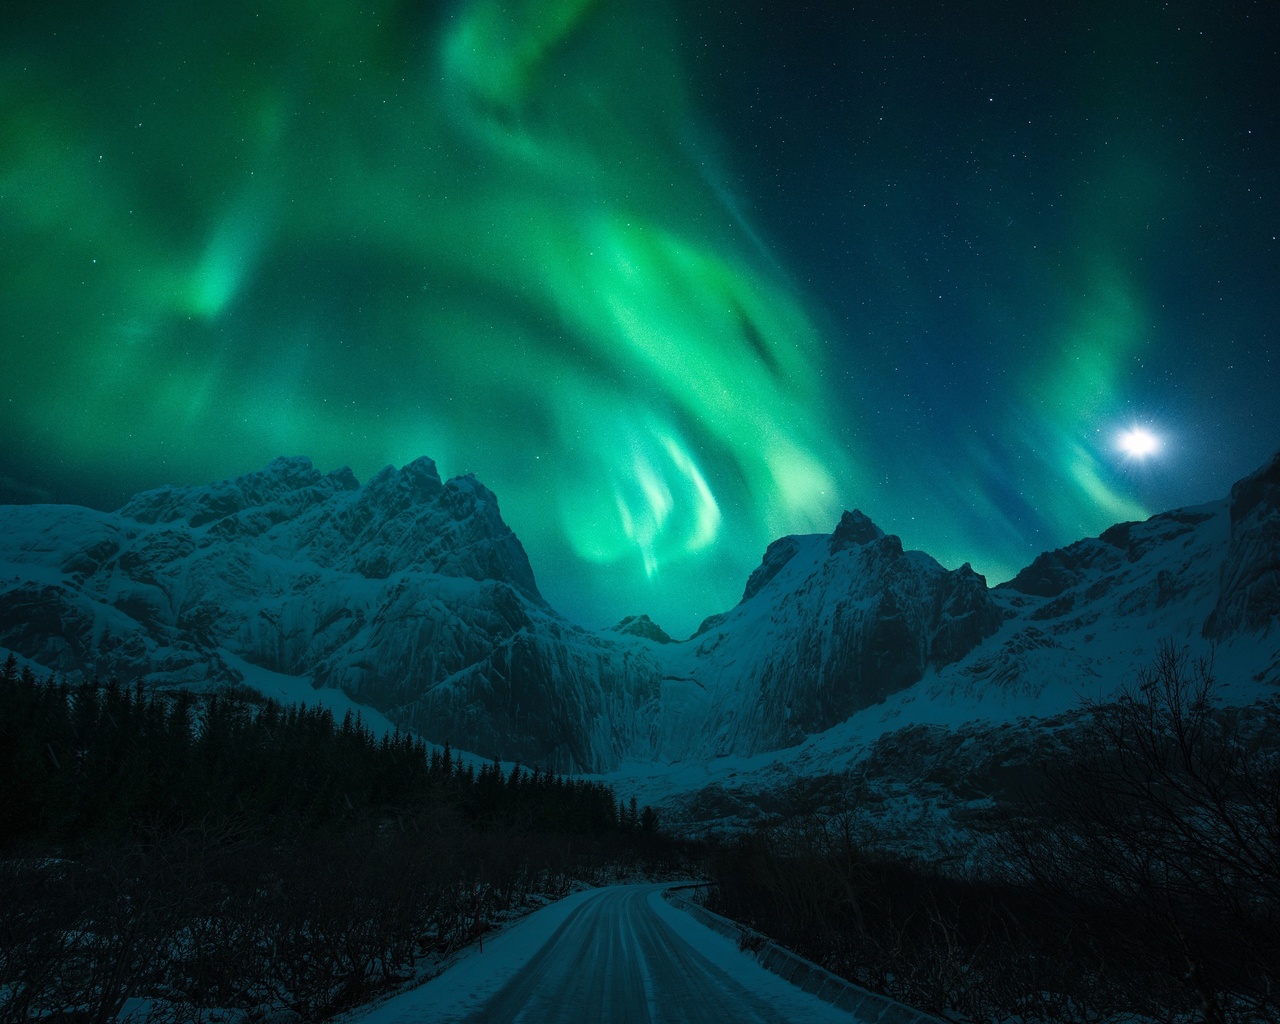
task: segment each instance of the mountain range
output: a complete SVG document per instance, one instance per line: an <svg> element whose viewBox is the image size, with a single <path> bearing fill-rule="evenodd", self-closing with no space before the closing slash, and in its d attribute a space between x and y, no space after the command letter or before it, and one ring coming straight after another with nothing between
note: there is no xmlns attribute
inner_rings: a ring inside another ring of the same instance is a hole
<svg viewBox="0 0 1280 1024"><path fill-rule="evenodd" d="M284 676L318 690L334 689L429 739L488 756L571 772L619 772L688 791L736 772L786 764L811 773L902 728L1046 718L1130 682L1163 640L1212 657L1230 700L1241 704L1276 691L1280 671L1280 453L1218 502L1168 512L1041 555L1008 582L992 588L967 564L951 571L851 510L828 535L787 536L770 544L736 606L703 622L688 640L675 641L645 615L629 617L608 630L590 630L564 619L542 598L523 546L502 520L495 495L470 475L442 481L429 458L383 471L361 485L347 468L323 475L305 458L278 458L263 470L203 487L166 487L138 494L113 513L62 505L0 506L0 645L42 672L201 688L240 684L263 688Z"/></svg>

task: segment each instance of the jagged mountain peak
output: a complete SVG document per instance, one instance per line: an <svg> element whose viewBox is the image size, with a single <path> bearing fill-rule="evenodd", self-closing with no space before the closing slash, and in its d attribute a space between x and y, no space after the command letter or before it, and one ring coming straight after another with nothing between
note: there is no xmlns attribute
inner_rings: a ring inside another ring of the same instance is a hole
<svg viewBox="0 0 1280 1024"><path fill-rule="evenodd" d="M610 628L611 632L649 639L661 644L669 644L677 642L646 614L635 616L627 616Z"/></svg>
<svg viewBox="0 0 1280 1024"><path fill-rule="evenodd" d="M421 504L434 500L444 488L434 461L426 457L421 457L399 469L389 465L370 478L365 487L367 491L384 499L402 504Z"/></svg>
<svg viewBox="0 0 1280 1024"><path fill-rule="evenodd" d="M324 500L329 494L356 489L359 485L348 467L323 476L306 456L277 457L263 469L207 485L165 486L137 494L116 511L118 515L142 523L173 523L184 520L188 526L198 527L246 510L286 501L295 509Z"/></svg>
<svg viewBox="0 0 1280 1024"><path fill-rule="evenodd" d="M262 469L206 485L165 486L137 494L116 511L119 516L144 523L173 523L181 521L195 528L222 518L284 503L284 513L293 517L310 505L322 503L335 494L360 491L365 505L379 505L393 513L436 502L445 492L449 493L448 506L456 511L487 507L496 512L498 500L492 492L468 473L443 483L433 460L423 456L399 468L389 465L375 474L362 486L348 466L322 475L307 456L280 456Z"/></svg>
<svg viewBox="0 0 1280 1024"><path fill-rule="evenodd" d="M767 588L804 548L812 552L816 539L826 539L826 556L834 556L844 551L861 549L882 540L889 557L901 556L903 551L900 539L893 535L887 535L858 509L844 512L833 532L825 538L801 535L790 535L780 538L769 545L760 564L748 577L741 602L748 601ZM704 632L719 620L720 616L713 616L699 627L698 633ZM804 566L810 566L807 559Z"/></svg>
<svg viewBox="0 0 1280 1024"><path fill-rule="evenodd" d="M845 511L829 540L829 550L834 553L853 545L865 545L885 536L884 532L872 522L873 521L858 509Z"/></svg>
<svg viewBox="0 0 1280 1024"><path fill-rule="evenodd" d="M261 470L202 486L168 486L140 493L121 507L115 515L138 524L194 531L188 545L202 548L220 542L245 542L290 559L301 552L324 568L356 572L367 578L382 579L400 571L422 571L506 582L540 605L544 604L523 546L502 519L495 494L469 474L442 482L434 462L423 456L398 469L387 465L362 486L347 466L323 475L306 456L278 457Z"/></svg>
<svg viewBox="0 0 1280 1024"><path fill-rule="evenodd" d="M984 579L967 565L951 572L922 551L904 551L899 537L883 533L863 512L845 512L832 534L786 536L769 545L759 567L750 576L741 601L733 609L705 620L690 641L703 663L691 678L729 678L742 671L761 682L752 707L717 706L726 745L734 749L770 749L822 730L920 680L926 672L954 664L1001 627L1003 612L992 600Z"/></svg>

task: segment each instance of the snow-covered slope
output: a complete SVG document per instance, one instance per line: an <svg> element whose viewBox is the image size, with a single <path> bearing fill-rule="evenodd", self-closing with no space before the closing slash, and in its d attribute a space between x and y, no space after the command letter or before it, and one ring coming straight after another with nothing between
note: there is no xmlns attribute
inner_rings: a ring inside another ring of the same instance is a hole
<svg viewBox="0 0 1280 1024"><path fill-rule="evenodd" d="M1278 454L1268 465L1235 484L1228 500L1160 514L1145 522L1117 524L1101 535L1040 556L1011 581L984 593L998 611L999 627L958 659L928 663L919 679L785 749L744 756L674 760L632 759L613 775L613 782L653 803L666 803L693 820L745 820L776 810L797 794L826 806L860 804L864 812L896 815L894 830L910 832L901 818L914 816L921 849L937 856L941 822L1016 789L1058 730L1083 727L1081 699L1104 700L1134 682L1165 642L1209 663L1223 700L1238 707L1280 693L1280 458ZM774 549L782 545L811 553L816 568L824 561L809 537L775 543L756 576L776 571ZM777 603L796 601L815 576L800 563L794 569L805 581L785 581ZM978 601L959 620L986 628L986 606ZM847 793L854 776L858 794Z"/></svg>
<svg viewBox="0 0 1280 1024"><path fill-rule="evenodd" d="M495 497L470 476L442 482L429 459L383 471L361 487L347 469L323 476L305 459L279 459L262 471L206 487L161 489L138 495L113 514L66 506L0 507L0 646L59 673L148 678L154 685L218 685L268 672L335 689L428 737L491 756L583 772L618 769L659 790L702 786L738 773L820 774L901 725L944 726L1060 714L1080 700L1127 683L1164 638L1216 654L1220 672L1244 702L1280 680L1280 455L1219 503L1168 513L1041 556L1008 584L992 589L966 565L949 571L921 552L909 552L858 512L846 513L831 535L784 537L770 546L737 606L706 621L688 641L676 642L644 615L597 633L577 627L545 605L521 544L501 519Z"/></svg>
<svg viewBox="0 0 1280 1024"><path fill-rule="evenodd" d="M752 754L793 744L920 680L927 669L951 665L1000 627L1001 615L983 580L966 565L950 572L922 552L904 552L898 538L885 535L857 511L845 514L832 535L790 536L771 544L760 567L749 577L742 601L732 610L707 620L687 643L654 652L664 663L661 744L649 754L665 759Z"/></svg>
<svg viewBox="0 0 1280 1024"><path fill-rule="evenodd" d="M493 494L469 476L442 482L429 459L381 472L361 488L347 469L323 476L305 459L278 459L263 471L203 488L166 488L138 495L114 514L62 506L23 506L0 509L0 644L58 673L147 678L154 685L214 686L244 679L237 658L278 674L304 677L317 687L333 687L430 737L488 754L579 769L603 766L618 757L629 737L625 726L656 692L656 668L642 653L619 648L557 617L540 597L523 547L502 520Z"/></svg>

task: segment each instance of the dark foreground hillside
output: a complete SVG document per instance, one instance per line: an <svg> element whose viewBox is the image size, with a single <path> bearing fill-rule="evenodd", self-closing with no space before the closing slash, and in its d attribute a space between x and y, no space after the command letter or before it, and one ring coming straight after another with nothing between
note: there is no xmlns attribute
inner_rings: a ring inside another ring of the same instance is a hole
<svg viewBox="0 0 1280 1024"><path fill-rule="evenodd" d="M575 882L604 882L638 869L675 869L677 845L659 835L653 812L619 804L611 788L539 772L474 766L404 735L376 739L356 718L337 723L327 711L278 705L251 694L159 694L115 685L68 687L16 670L11 658L0 679L0 1022L38 1018L104 1022L133 1007L154 1020L258 1019L283 1013L297 1020L321 1020L419 976L457 947L478 940L501 917L568 891Z"/></svg>
<svg viewBox="0 0 1280 1024"><path fill-rule="evenodd" d="M1041 766L1019 803L994 811L967 836L967 857L942 867L895 854L891 837L866 829L857 812L858 786L851 786L842 806L786 817L722 846L712 857L709 905L856 982L943 1017L974 1022L1199 1021L1206 1023L1280 1021L1280 706L1274 698L1246 709L1220 709L1210 669L1166 645L1153 666L1114 703L1086 706L1086 726L1066 741L1067 753Z"/></svg>

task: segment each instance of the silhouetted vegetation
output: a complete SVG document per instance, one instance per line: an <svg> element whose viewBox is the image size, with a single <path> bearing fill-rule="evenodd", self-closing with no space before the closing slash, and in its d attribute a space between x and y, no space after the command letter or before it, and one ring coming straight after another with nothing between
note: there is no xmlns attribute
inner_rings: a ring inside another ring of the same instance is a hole
<svg viewBox="0 0 1280 1024"><path fill-rule="evenodd" d="M129 999L143 998L148 1019L205 1020L214 1008L248 1020L285 1011L302 1020L320 1020L406 981L457 948L482 937L498 918L538 900L567 893L574 882L605 883L638 870L675 870L684 852L658 829L654 812L619 802L610 787L527 769L475 764L401 734L378 739L353 715L339 723L324 709L281 706L249 692L202 695L90 684L73 687L16 670L12 657L0 677L0 1023L49 1016L62 1020L109 1022Z"/></svg>
<svg viewBox="0 0 1280 1024"><path fill-rule="evenodd" d="M834 814L795 817L728 844L713 855L710 905L851 980L930 1012L970 1021L1091 1021L1136 1016L1155 1021L1280 1021L1280 711L1274 701L1243 710L1217 709L1210 669L1166 645L1149 671L1113 703L1089 705L1090 727L1076 735L1065 758L1043 768L1042 782L1022 805L995 816L972 836L976 852L965 870L946 873L900 856L857 830L853 816Z"/></svg>
<svg viewBox="0 0 1280 1024"><path fill-rule="evenodd" d="M401 734L377 739L358 718L278 705L250 693L157 693L110 684L72 687L16 671L11 658L0 681L0 1023L41 1018L112 1021L130 998L143 998L148 1019L209 1021L212 1008L246 1021L284 1012L299 1020L321 1020L417 977L514 910L569 891L575 880L605 883L641 869L692 874L691 849L663 834L655 813L599 784L465 760ZM1275 701L1232 711L1216 706L1211 671L1167 646L1135 686L1111 703L1087 706L1088 720L1018 805L971 824L972 855L942 868L898 855L849 812L795 814L712 849L710 905L859 984L954 1020L1074 1023L1138 1017L1157 1022L1280 1022L1280 712Z"/></svg>

